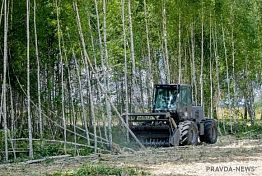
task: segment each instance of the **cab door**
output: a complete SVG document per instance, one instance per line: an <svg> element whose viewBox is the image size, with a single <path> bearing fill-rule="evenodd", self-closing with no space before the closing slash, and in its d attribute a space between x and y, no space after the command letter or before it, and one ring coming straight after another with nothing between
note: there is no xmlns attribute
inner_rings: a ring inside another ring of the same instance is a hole
<svg viewBox="0 0 262 176"><path fill-rule="evenodd" d="M180 87L179 96L179 116L183 118L184 119L191 119L192 115L192 97L191 88L188 86L181 85Z"/></svg>

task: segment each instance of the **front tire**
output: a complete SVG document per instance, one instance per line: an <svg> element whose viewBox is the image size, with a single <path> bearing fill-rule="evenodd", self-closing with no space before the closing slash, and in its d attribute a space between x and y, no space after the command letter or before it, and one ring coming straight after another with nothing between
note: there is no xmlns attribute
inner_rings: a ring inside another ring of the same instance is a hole
<svg viewBox="0 0 262 176"><path fill-rule="evenodd" d="M213 144L217 142L217 138L218 134L217 125L216 121L212 119L209 119L204 122L204 135L202 135L200 136L200 140L201 142L205 142L209 144Z"/></svg>
<svg viewBox="0 0 262 176"><path fill-rule="evenodd" d="M185 122L181 122L178 126L179 126L180 134L180 145L196 145L198 142L198 128L195 122L191 121L183 121Z"/></svg>

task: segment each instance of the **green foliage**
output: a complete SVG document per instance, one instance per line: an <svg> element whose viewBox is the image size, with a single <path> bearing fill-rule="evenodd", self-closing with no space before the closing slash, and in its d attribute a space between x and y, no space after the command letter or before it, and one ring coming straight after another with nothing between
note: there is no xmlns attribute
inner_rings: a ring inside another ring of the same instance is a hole
<svg viewBox="0 0 262 176"><path fill-rule="evenodd" d="M40 157L55 156L64 154L63 148L63 144L48 144L41 146L41 143L36 144L38 145L34 145L35 149L37 152L37 153Z"/></svg>
<svg viewBox="0 0 262 176"><path fill-rule="evenodd" d="M103 176L112 175L112 176L133 175L142 176L149 175L149 174L143 171L133 168L127 168L113 167L102 165L88 165L90 164L83 166L79 169L74 171L71 171L63 173L60 172L49 175L50 176L90 176Z"/></svg>
<svg viewBox="0 0 262 176"><path fill-rule="evenodd" d="M262 134L262 122L260 121L259 121L253 126L250 125L250 123L244 120L239 120L236 122L231 121L228 119L224 119L226 120L220 120L219 122L219 126L222 133L222 135L233 134L238 138L240 139L244 138L253 139L261 139L262 137L261 132ZM231 125L233 130L232 132L231 130Z"/></svg>

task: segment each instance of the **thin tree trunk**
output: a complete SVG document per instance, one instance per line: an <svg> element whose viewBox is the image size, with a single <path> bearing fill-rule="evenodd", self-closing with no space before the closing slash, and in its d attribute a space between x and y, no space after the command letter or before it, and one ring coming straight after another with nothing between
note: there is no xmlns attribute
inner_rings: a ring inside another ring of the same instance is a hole
<svg viewBox="0 0 262 176"><path fill-rule="evenodd" d="M168 84L172 83L170 82L171 78L170 72L169 61L168 44L167 39L167 35L166 22L167 24L166 19L166 0L163 0L162 14L163 18L163 36L164 44L165 56L165 60L166 76L167 80L166 80Z"/></svg>
<svg viewBox="0 0 262 176"><path fill-rule="evenodd" d="M88 86L89 97L90 105L91 114L91 118L93 122L93 128L94 132L93 130L94 136L94 152L97 153L97 129L96 125L97 127L95 115L93 100L94 102L93 95L90 78L90 76L87 60L85 60L85 62L87 70L87 74L86 79ZM109 145L112 145L112 130L111 132L110 130L109 139L111 135L111 140L109 142L111 141L111 144ZM108 125L111 127L111 124ZM109 129L111 130L111 128Z"/></svg>
<svg viewBox="0 0 262 176"><path fill-rule="evenodd" d="M32 131L31 113L31 108L30 103L31 105L30 88L30 28L29 24L30 16L30 0L27 0L27 18L26 22L27 26L27 100L28 104L27 104L28 122L28 126L29 144L29 157L32 158L33 158L33 148Z"/></svg>
<svg viewBox="0 0 262 176"><path fill-rule="evenodd" d="M181 13L179 8L179 30L178 34L179 38L178 46L179 44L178 49L178 67L179 65L178 70L179 70L178 73L178 82L180 85L182 78L182 68L181 68L182 66L181 61L182 63L181 58L182 58L181 53Z"/></svg>
<svg viewBox="0 0 262 176"><path fill-rule="evenodd" d="M83 90L81 81L81 77L78 63L76 58L75 55L73 55L75 62L77 75L79 87L80 93L79 91L80 96L81 106L83 121L84 123L85 133L87 140L88 145L90 145L90 141L89 132L87 125L86 109L85 108L83 94Z"/></svg>
<svg viewBox="0 0 262 176"><path fill-rule="evenodd" d="M209 40L210 44L209 48L210 52L209 66L210 80L210 118L213 118L213 83L212 78L213 80L212 75L212 25L211 16L211 12L210 15L210 42Z"/></svg>
<svg viewBox="0 0 262 176"><path fill-rule="evenodd" d="M143 76L142 78L143 73L141 67L139 67L139 71L138 69L140 75L141 75L139 78L140 92L140 102L141 106L140 109L141 107L140 111L144 112L144 97L143 84L144 86L143 80Z"/></svg>
<svg viewBox="0 0 262 176"><path fill-rule="evenodd" d="M227 100L229 103L229 107L231 102L230 95L230 86L229 71L228 62L227 51L225 37L225 31L223 25L222 27L222 32L223 40L224 52L225 56L226 70L227 87Z"/></svg>
<svg viewBox="0 0 262 176"><path fill-rule="evenodd" d="M204 92L203 81L203 77L204 61L204 17L203 6L203 2L202 0L201 17L201 60L200 81L201 101L201 105L203 108L204 111Z"/></svg>
<svg viewBox="0 0 262 176"><path fill-rule="evenodd" d="M4 51L3 72L3 78L2 93L3 91L2 98L4 100L2 100L3 114L4 131L5 149L5 161L8 161L8 135L7 118L7 106L6 104L7 100L6 96L7 92L7 87L6 83L7 73L8 55L7 56L8 46L8 18L7 0L4 0Z"/></svg>
<svg viewBox="0 0 262 176"><path fill-rule="evenodd" d="M63 125L64 145L64 149L65 155L67 152L67 145L66 147L67 141L67 129L65 113L64 102L64 70L64 66L62 53L61 46L61 39L62 31L60 29L60 19L59 21L60 13L59 8L57 0L56 1L57 19L58 38L59 52L60 62L61 66L61 96L62 102L61 102Z"/></svg>
<svg viewBox="0 0 262 176"><path fill-rule="evenodd" d="M107 1L103 0L103 25L104 41L104 52L106 68L107 72L109 69L108 62L108 58L107 43L106 22L106 2ZM111 107L107 99L106 100L106 107L108 119L108 127L109 143L109 147L111 151L112 149L112 118ZM107 75L106 78L106 90L109 91L109 74L107 73L103 75Z"/></svg>
<svg viewBox="0 0 262 176"><path fill-rule="evenodd" d="M2 21L3 12L5 1L6 0L3 0L1 5L1 9L0 20L0 27L2 23Z"/></svg>
<svg viewBox="0 0 262 176"><path fill-rule="evenodd" d="M195 97L194 95L195 106L196 105L198 104L198 96L197 87L196 76L196 72L195 57L195 47L194 32L194 23L192 23L191 30L191 39L192 55L192 61L193 77L193 83L195 91L194 92Z"/></svg>
<svg viewBox="0 0 262 176"><path fill-rule="evenodd" d="M98 34L99 44L100 52L101 52L100 56L102 71L102 75L105 75L105 71L106 67L105 69L104 57L105 51L103 49L102 39L100 29L100 20L98 8L98 4L97 0L95 0L95 7L97 22L97 26ZM108 108L109 108L107 100L106 101L106 107L107 115L108 115L112 116L108 113L111 112ZM104 84L106 80L105 81L103 77L102 79L102 83ZM109 124L108 122L108 125L111 125L111 123ZM104 30L104 25L103 28ZM106 89L107 91L107 86ZM96 67L96 64L95 65ZM103 106L102 107L103 109ZM109 139L109 136L108 137Z"/></svg>
<svg viewBox="0 0 262 176"><path fill-rule="evenodd" d="M129 24L130 40L130 50L132 66L132 74L131 78L132 84L132 91L131 89L133 96L134 94L134 109L136 112L137 102L137 95L136 97L137 92L135 91L137 91L136 87L137 89L136 71L135 56L134 43L133 28L132 17L131 4L131 0L128 0L128 14Z"/></svg>
<svg viewBox="0 0 262 176"><path fill-rule="evenodd" d="M125 20L125 7L124 9L125 0L121 0L121 6L122 22L123 30L124 52L124 75L125 79L124 77L125 87L125 115L126 113L125 120L125 121L128 125L128 117L127 115L129 111L128 108L128 86L127 71L128 73L127 66L127 58L126 41L126 37ZM126 134L127 142L129 142L129 132L127 129Z"/></svg>
<svg viewBox="0 0 262 176"><path fill-rule="evenodd" d="M216 70L217 86L217 93L216 108L216 118L218 118L218 108L221 94L220 89L219 71L220 70L219 61L218 49L217 42L217 37L216 26L216 22L215 25L213 35L214 35L213 37L214 47L213 45L214 49L215 60L216 66Z"/></svg>
<svg viewBox="0 0 262 176"><path fill-rule="evenodd" d="M105 70L107 69L104 62L104 56L107 57L107 49L103 50L102 37L101 38L100 27L100 21L98 9L98 5L97 0L95 0L95 8L96 12L97 24L99 40L99 45L101 53L100 56L102 69L102 73L104 76L106 75ZM108 130L109 132L108 137L110 141L112 140L111 129L112 121L111 108L107 100L106 101L106 110L108 118ZM108 91L107 81L108 80L103 77L102 79L102 83L107 85L105 90ZM103 30L107 29L106 28L106 20L105 14L104 15L104 19ZM105 12L105 3L103 0L103 12L104 14ZM112 142L110 142L110 147L109 145L110 149L112 145ZM104 34L104 38L106 39L106 34ZM106 45L106 40L105 42L105 47Z"/></svg>
<svg viewBox="0 0 262 176"><path fill-rule="evenodd" d="M88 24L90 32L91 42L93 55L95 67L97 70L97 62L95 48L94 42L93 31L91 25L91 21L90 23L91 20L89 15L88 22Z"/></svg>
<svg viewBox="0 0 262 176"><path fill-rule="evenodd" d="M94 40L92 32L92 29L90 21L90 17L89 16L88 23L90 32L91 38L92 52L93 50L94 64L96 66L94 66L97 71L97 62L95 49ZM95 85L97 88L98 95L97 100L98 98L101 102L102 100L100 90L98 85L97 84ZM107 129L107 128L104 122L103 122L103 126L105 135L105 139L108 140ZM103 110L102 110L101 114L103 121L104 121L105 117L104 119L104 114ZM103 106L104 105L100 106L101 109L103 109ZM100 128L100 123L99 125L99 130ZM101 59L103 59L102 57ZM100 137L102 137L101 135Z"/></svg>
<svg viewBox="0 0 262 176"><path fill-rule="evenodd" d="M231 23L231 36L232 44L231 42L232 48L232 73L233 81L232 79L233 85L233 108L234 106L233 115L233 119L235 122L235 112L236 96L236 87L235 72L235 50L234 35L233 14L233 8L231 5L231 19L232 17L231 21L232 25ZM233 132L233 130L231 127L231 132Z"/></svg>
<svg viewBox="0 0 262 176"><path fill-rule="evenodd" d="M15 141L11 140L15 137L15 129L16 131L15 124L15 119L14 108L13 97L12 88L10 82L10 75L9 77L10 93L10 98L11 114L11 133L10 130L8 131L10 132L9 135L10 141L13 151L14 161L16 158L15 146L14 148L15 145Z"/></svg>
<svg viewBox="0 0 262 176"><path fill-rule="evenodd" d="M223 40L224 52L225 57L226 69L227 90L227 102L228 100L227 108L229 111L229 115L231 118L232 114L232 110L231 107L232 105L230 93L230 86L229 71L228 63L227 50L226 46L225 33L224 27L222 25L222 36ZM225 118L223 118L224 120L223 126L224 128L224 133L226 133L225 122ZM231 126L231 132L232 130L232 124Z"/></svg>
<svg viewBox="0 0 262 176"><path fill-rule="evenodd" d="M188 68L187 53L187 47L185 42L184 51L184 61L185 69L184 67L185 72L184 70L185 74L183 74L183 79L184 83L189 83L188 78L186 77L188 74Z"/></svg>
<svg viewBox="0 0 262 176"><path fill-rule="evenodd" d="M98 31L99 46L101 52L100 56L102 68L103 71L104 69L104 65L103 50L102 39L100 29L100 21L98 9L98 4L97 0L93 0L95 1L95 7L97 22L97 31L98 29L97 33Z"/></svg>
<svg viewBox="0 0 262 176"><path fill-rule="evenodd" d="M151 100L152 95L153 97L153 87L154 83L152 70L152 66L151 51L150 42L149 33L148 24L148 20L147 5L146 0L144 0L144 7L145 23L146 30L147 46L147 52L148 56L147 54L148 60L148 70L149 68L148 72L149 78L148 82L149 84L147 90L149 89L148 100L148 108L150 108Z"/></svg>
<svg viewBox="0 0 262 176"><path fill-rule="evenodd" d="M40 75L40 62L38 48L38 39L36 25L36 1L34 0L34 27L35 43L35 51L37 62L37 84L38 100L38 112L39 122L40 136L41 141L43 138L43 126L42 117L41 100L41 92Z"/></svg>
<svg viewBox="0 0 262 176"><path fill-rule="evenodd" d="M86 68L87 78L86 76L88 87L89 96L90 100L91 112L91 117L93 121L94 128L94 132L95 148L95 152L97 152L97 140L96 129L96 125L94 113L93 101L93 97L91 87L90 76L90 72L89 65L91 65L88 54L87 53L85 46L86 46L85 43L82 30L80 17L79 15L78 8L76 3L74 3L75 8L77 16L78 29L79 31L81 41L84 54L84 56L83 56Z"/></svg>
<svg viewBox="0 0 262 176"><path fill-rule="evenodd" d="M74 105L73 100L71 94L73 93L71 92L72 90L71 78L70 78L71 76L69 66L68 67L68 77L69 87L70 91L69 89L70 99L70 103L72 107L73 119L73 124L74 138L74 142L77 143L76 128L77 123L76 122L76 114ZM77 147L75 144L75 155L78 153L76 153L77 151Z"/></svg>

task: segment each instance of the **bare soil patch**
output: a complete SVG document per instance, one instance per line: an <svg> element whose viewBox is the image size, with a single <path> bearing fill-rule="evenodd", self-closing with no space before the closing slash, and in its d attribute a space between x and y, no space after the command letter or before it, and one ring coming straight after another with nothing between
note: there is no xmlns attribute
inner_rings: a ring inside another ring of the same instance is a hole
<svg viewBox="0 0 262 176"><path fill-rule="evenodd" d="M204 144L196 146L160 148L149 148L144 151L126 152L116 155L104 154L92 155L85 157L70 157L56 160L46 161L34 164L23 164L21 163L0 165L0 175L6 176L31 175L37 175L35 176L50 174L59 171L63 172L78 168L86 163L97 164L103 164L118 167L134 167L142 169L153 175L190 175L188 176L197 175L205 176L220 175L226 175L237 176L241 175L245 176L250 175L262 176L262 139L252 140L247 139L243 140L237 140L231 136L220 137L218 144L212 145L208 145ZM231 171L230 168L235 170ZM213 172L211 169L213 166Z"/></svg>

